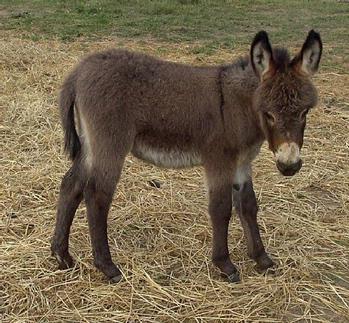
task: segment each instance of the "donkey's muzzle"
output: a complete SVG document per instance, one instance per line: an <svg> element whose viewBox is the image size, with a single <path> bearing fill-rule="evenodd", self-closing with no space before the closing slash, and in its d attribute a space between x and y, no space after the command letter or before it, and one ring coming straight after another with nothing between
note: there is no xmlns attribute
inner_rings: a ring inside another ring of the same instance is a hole
<svg viewBox="0 0 349 323"><path fill-rule="evenodd" d="M279 161L276 162L277 167L281 174L285 176L292 176L297 173L300 169L302 165L302 161L300 158L297 162L290 164L286 164Z"/></svg>

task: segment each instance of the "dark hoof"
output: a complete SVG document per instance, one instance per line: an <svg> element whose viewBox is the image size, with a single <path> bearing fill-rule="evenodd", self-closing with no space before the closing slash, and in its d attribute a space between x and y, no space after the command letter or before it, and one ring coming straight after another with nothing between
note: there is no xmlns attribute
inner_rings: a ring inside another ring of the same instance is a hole
<svg viewBox="0 0 349 323"><path fill-rule="evenodd" d="M234 271L229 274L228 274L221 272L221 276L225 279L230 283L235 283L240 281L240 277L239 272L235 267Z"/></svg>
<svg viewBox="0 0 349 323"><path fill-rule="evenodd" d="M117 276L115 276L109 279L110 283L114 284L119 283L122 279L122 274L121 274Z"/></svg>
<svg viewBox="0 0 349 323"><path fill-rule="evenodd" d="M71 257L69 253L64 255L59 255L58 253L54 252L52 252L52 257L53 255L56 259L58 263L58 269L63 270L65 270L74 267L74 261L72 257Z"/></svg>
<svg viewBox="0 0 349 323"><path fill-rule="evenodd" d="M121 280L122 276L122 274L121 272L115 264L111 261L108 261L103 263L99 262L100 263L95 262L95 264L96 268L100 270L111 282L116 283Z"/></svg>
<svg viewBox="0 0 349 323"><path fill-rule="evenodd" d="M232 283L240 281L239 272L237 268L231 261L229 257L222 257L221 259L213 258L213 263L217 268L220 272L221 276L227 280Z"/></svg>
<svg viewBox="0 0 349 323"><path fill-rule="evenodd" d="M255 266L256 270L260 273L265 273L265 272L269 273L273 273L275 270L275 266L276 266L272 259L265 253L256 259L257 265Z"/></svg>
<svg viewBox="0 0 349 323"><path fill-rule="evenodd" d="M240 282L240 276L238 271L235 272L227 276L226 277L229 283L235 283Z"/></svg>

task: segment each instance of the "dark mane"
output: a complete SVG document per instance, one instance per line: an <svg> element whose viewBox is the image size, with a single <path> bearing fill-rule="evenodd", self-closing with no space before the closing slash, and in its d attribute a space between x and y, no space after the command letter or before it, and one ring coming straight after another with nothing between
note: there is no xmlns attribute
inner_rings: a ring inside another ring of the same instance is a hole
<svg viewBox="0 0 349 323"><path fill-rule="evenodd" d="M238 66L243 70L245 70L249 64L249 58L246 57L246 58L241 57L234 63Z"/></svg>
<svg viewBox="0 0 349 323"><path fill-rule="evenodd" d="M282 72L286 70L289 65L290 65L291 61L290 55L287 49L279 47L277 47L273 49L273 56L274 60L277 70ZM239 58L232 63L233 64L224 65L222 66L226 68L225 69L229 68L229 67L234 69L244 71L250 64L250 58L249 56L245 56Z"/></svg>
<svg viewBox="0 0 349 323"><path fill-rule="evenodd" d="M245 57L240 57L234 60L232 63L228 64L221 65L220 69L224 72L230 71L234 71L234 73L239 73L244 71L248 68L250 64L250 60L249 56L243 56Z"/></svg>
<svg viewBox="0 0 349 323"><path fill-rule="evenodd" d="M273 49L273 56L276 67L278 71L282 72L286 70L289 65L291 60L290 57L288 50L284 48L279 48L277 47Z"/></svg>

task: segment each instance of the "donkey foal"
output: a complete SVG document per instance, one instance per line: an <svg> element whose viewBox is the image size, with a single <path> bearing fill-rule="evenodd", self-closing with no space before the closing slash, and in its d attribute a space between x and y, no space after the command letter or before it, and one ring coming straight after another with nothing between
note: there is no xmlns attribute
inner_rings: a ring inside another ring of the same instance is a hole
<svg viewBox="0 0 349 323"><path fill-rule="evenodd" d="M56 225L51 248L61 268L70 268L74 262L68 251L69 232L78 204L85 199L94 260L96 266L110 279L116 282L121 279L121 273L112 260L107 239L107 217L115 188L120 176L124 161L128 153L161 167L178 168L202 165L206 173L209 196L209 210L213 232L212 261L230 281L239 281L239 273L229 257L227 237L233 202L241 221L247 242L249 256L255 260L260 271L274 266L262 243L257 222L257 204L251 177L251 163L257 155L264 140L268 141L270 150L275 154L277 167L283 175L292 176L301 168L300 150L302 146L307 112L316 105L317 93L310 79L318 68L322 50L320 34L310 31L298 55L291 59L286 49L278 48L272 49L266 32L262 31L255 36L250 49L250 55L229 65L210 67L196 67L163 61L146 55L122 50L110 50L91 55L82 61L65 80L60 96L60 108L65 137L65 148L74 163L62 180L57 213Z"/></svg>

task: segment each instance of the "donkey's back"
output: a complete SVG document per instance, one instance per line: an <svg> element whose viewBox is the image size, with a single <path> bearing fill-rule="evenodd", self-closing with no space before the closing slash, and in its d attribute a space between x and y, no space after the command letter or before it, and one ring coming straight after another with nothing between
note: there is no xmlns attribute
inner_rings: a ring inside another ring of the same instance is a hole
<svg viewBox="0 0 349 323"><path fill-rule="evenodd" d="M217 79L218 75L218 67L197 67L161 60L144 54L120 50L109 50L104 52L91 55L84 59L73 73L76 81L76 93L82 109L93 108L95 113L94 105L100 108L112 105L115 110L131 110L132 114L146 117L157 118L153 113L164 115L169 114L179 117L191 115L198 110L210 109L217 101L219 96Z"/></svg>

